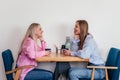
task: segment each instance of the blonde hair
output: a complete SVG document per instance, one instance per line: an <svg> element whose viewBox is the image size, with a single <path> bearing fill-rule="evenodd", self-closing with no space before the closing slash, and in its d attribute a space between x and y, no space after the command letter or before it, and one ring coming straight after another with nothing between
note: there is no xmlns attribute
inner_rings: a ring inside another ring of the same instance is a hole
<svg viewBox="0 0 120 80"><path fill-rule="evenodd" d="M18 58L22 50L22 47L25 41L28 37L32 38L34 41L35 36L35 32L36 28L41 24L38 23L32 23L28 28L24 38L23 39L20 47L18 53Z"/></svg>

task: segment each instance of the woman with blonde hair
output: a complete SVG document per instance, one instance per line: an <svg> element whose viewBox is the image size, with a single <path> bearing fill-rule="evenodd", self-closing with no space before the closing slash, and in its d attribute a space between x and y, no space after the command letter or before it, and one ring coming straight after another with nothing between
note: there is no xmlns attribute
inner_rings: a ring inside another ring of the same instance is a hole
<svg viewBox="0 0 120 80"><path fill-rule="evenodd" d="M77 20L74 28L74 38L71 39L71 50L65 50L64 53L65 55L70 56L74 56L82 58L89 58L89 62L88 65L104 66L104 62L101 57L100 57L98 48L96 43L92 35L88 33L88 24L86 20ZM69 71L69 76L70 80L76 80L87 79L85 78L90 79L92 71L91 69L83 68L76 67L72 67ZM97 79L102 79L104 76L104 70L100 69L96 69L95 71L95 75L94 78Z"/></svg>
<svg viewBox="0 0 120 80"><path fill-rule="evenodd" d="M23 40L20 48L18 57L17 61L17 65L18 67L28 65L34 65L35 67L27 68L23 69L20 76L20 80L52 80L53 74L52 72L46 70L40 69L35 68L37 65L37 61L36 63L35 58L40 57L47 55L49 55L49 52L47 51L45 51L46 45L46 43L43 39L42 34L43 32L41 27L40 24L36 23L32 23L27 30L26 34ZM41 42L41 46L38 46L36 42L36 41L38 38Z"/></svg>

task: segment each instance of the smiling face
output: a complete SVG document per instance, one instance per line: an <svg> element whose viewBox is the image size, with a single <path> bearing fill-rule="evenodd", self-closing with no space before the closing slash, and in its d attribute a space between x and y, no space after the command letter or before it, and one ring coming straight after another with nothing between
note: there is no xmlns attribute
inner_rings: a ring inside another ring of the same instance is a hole
<svg viewBox="0 0 120 80"><path fill-rule="evenodd" d="M74 29L74 33L75 35L79 35L80 33L80 26L78 22L76 22Z"/></svg>
<svg viewBox="0 0 120 80"><path fill-rule="evenodd" d="M35 31L35 35L39 38L40 37L42 37L43 30L42 29L40 25L39 24Z"/></svg>

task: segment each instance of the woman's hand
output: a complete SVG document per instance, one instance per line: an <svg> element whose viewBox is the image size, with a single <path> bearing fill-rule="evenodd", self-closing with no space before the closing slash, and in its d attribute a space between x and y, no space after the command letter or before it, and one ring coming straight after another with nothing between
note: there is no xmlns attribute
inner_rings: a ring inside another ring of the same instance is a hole
<svg viewBox="0 0 120 80"><path fill-rule="evenodd" d="M64 55L69 56L71 55L71 51L69 50L65 50L63 51Z"/></svg>
<svg viewBox="0 0 120 80"><path fill-rule="evenodd" d="M50 54L50 51L45 51L45 54L46 56Z"/></svg>
<svg viewBox="0 0 120 80"><path fill-rule="evenodd" d="M74 29L74 38L75 40L79 39L79 34L75 31L78 31Z"/></svg>
<svg viewBox="0 0 120 80"><path fill-rule="evenodd" d="M42 42L43 41L43 37L41 36L39 36L38 39Z"/></svg>
<svg viewBox="0 0 120 80"><path fill-rule="evenodd" d="M79 39L79 35L75 35L74 33L74 38L75 40Z"/></svg>

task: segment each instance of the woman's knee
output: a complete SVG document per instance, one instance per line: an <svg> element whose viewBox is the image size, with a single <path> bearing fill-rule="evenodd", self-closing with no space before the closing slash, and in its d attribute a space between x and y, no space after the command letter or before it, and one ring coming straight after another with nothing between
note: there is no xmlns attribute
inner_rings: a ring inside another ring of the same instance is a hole
<svg viewBox="0 0 120 80"><path fill-rule="evenodd" d="M68 75L69 73L69 77L75 77L76 75L76 71L71 69L70 68Z"/></svg>
<svg viewBox="0 0 120 80"><path fill-rule="evenodd" d="M76 78L88 77L88 75L89 71L87 69L81 68L71 68L69 71L69 76L70 78L75 77L73 78L77 77Z"/></svg>
<svg viewBox="0 0 120 80"><path fill-rule="evenodd" d="M53 79L53 72L49 71L48 70L47 75L48 79L51 80Z"/></svg>
<svg viewBox="0 0 120 80"><path fill-rule="evenodd" d="M35 75L39 77L37 78L43 79L44 78L46 80L52 80L53 78L53 72L47 70L41 69L35 69L33 74L37 74Z"/></svg>

